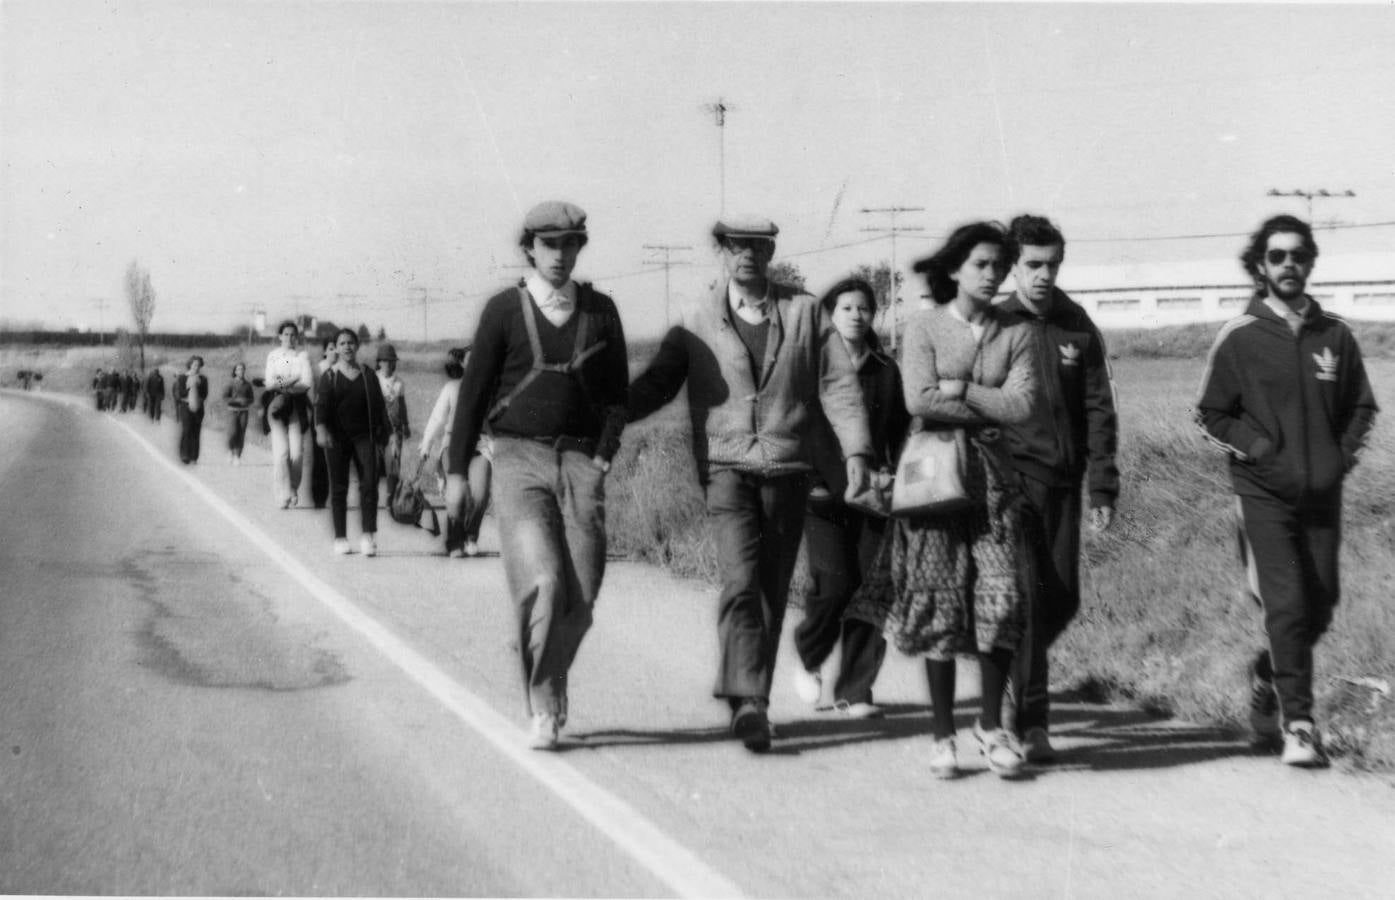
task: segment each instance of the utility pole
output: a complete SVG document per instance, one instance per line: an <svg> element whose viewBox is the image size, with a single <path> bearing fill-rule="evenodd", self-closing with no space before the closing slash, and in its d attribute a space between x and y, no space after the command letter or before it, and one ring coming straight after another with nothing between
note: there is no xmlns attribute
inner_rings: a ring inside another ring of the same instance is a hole
<svg viewBox="0 0 1395 900"><path fill-rule="evenodd" d="M1333 192L1322 188L1311 190L1280 191L1276 189L1271 189L1267 192L1267 196L1282 197L1300 197L1305 199L1307 211L1307 221L1311 224L1313 220L1313 198L1352 198L1357 197L1353 190L1348 189L1342 192Z"/></svg>
<svg viewBox="0 0 1395 900"><path fill-rule="evenodd" d="M429 341L428 310L432 288L424 286L409 285L408 290L421 292L419 299L421 303L422 319L422 338L423 342Z"/></svg>
<svg viewBox="0 0 1395 900"><path fill-rule="evenodd" d="M665 324L667 325L671 322L670 307L670 270L674 264L671 260L671 252L677 250L692 250L692 246L680 245L651 245L647 244L642 246L646 249L662 252L664 256L663 262L656 260L647 260L642 264L651 266L656 265L663 265L665 277ZM677 265L684 265L687 263L681 262Z"/></svg>
<svg viewBox="0 0 1395 900"><path fill-rule="evenodd" d="M894 355L897 348L898 334L897 322L899 299L899 286L896 247L896 241L898 233L924 231L922 226L898 226L897 217L900 213L925 211L923 207L892 206L880 208L863 208L859 211L865 214L884 214L889 216L889 228L862 228L865 232L889 233L891 238L891 251L888 304L890 349Z"/></svg>
<svg viewBox="0 0 1395 900"><path fill-rule="evenodd" d="M365 299L367 295L344 293L342 292L336 295L337 300L347 301L351 320L358 317L357 312L359 301ZM364 323L356 323L349 321L346 326L357 331L358 325Z"/></svg>
<svg viewBox="0 0 1395 900"><path fill-rule="evenodd" d="M707 104L702 108L707 111L715 114L715 122L719 129L720 204L719 209L719 217L725 215L725 123L726 113L735 109L726 103L720 96L715 103Z"/></svg>
<svg viewBox="0 0 1395 900"><path fill-rule="evenodd" d="M99 314L99 345L104 345L105 341L104 312L108 302L107 298L92 298L91 302L97 306Z"/></svg>

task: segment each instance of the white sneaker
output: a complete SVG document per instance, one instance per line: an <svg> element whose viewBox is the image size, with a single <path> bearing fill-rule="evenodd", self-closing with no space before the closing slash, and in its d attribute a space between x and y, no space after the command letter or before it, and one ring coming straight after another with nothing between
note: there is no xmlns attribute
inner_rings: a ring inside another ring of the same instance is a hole
<svg viewBox="0 0 1395 900"><path fill-rule="evenodd" d="M365 534L361 537L360 548L362 554L368 557L372 557L377 555L377 550L374 535L370 534Z"/></svg>
<svg viewBox="0 0 1395 900"><path fill-rule="evenodd" d="M1297 721L1290 724L1284 732L1284 745L1281 760L1286 765L1308 768L1321 768L1328 766L1328 759L1321 745L1321 741L1313 724L1306 721Z"/></svg>
<svg viewBox="0 0 1395 900"><path fill-rule="evenodd" d="M820 672L806 670L800 664L795 670L793 678L794 686L797 694L802 701L811 705L817 705L822 696L823 686Z"/></svg>
<svg viewBox="0 0 1395 900"><path fill-rule="evenodd" d="M535 713L532 718L528 744L531 749L540 750L552 750L556 748L558 741L559 724L556 716L548 713Z"/></svg>
<svg viewBox="0 0 1395 900"><path fill-rule="evenodd" d="M335 538L333 545L333 552L337 555L348 555L352 552L350 544L347 538Z"/></svg>
<svg viewBox="0 0 1395 900"><path fill-rule="evenodd" d="M987 761L989 769L1001 777L1008 778L1019 775L1025 762L1025 753L1021 745L1011 733L1001 727L986 733L976 721L973 732Z"/></svg>
<svg viewBox="0 0 1395 900"><path fill-rule="evenodd" d="M954 736L942 739L937 739L932 743L929 765L931 774L940 779L951 779L958 776L957 755L956 744Z"/></svg>
<svg viewBox="0 0 1395 900"><path fill-rule="evenodd" d="M850 702L846 700L837 700L834 705L834 710L844 716L851 719L881 719L884 715L882 708L870 702Z"/></svg>
<svg viewBox="0 0 1395 900"><path fill-rule="evenodd" d="M477 542L473 541L466 541L463 550L465 556L473 558L480 555L480 551Z"/></svg>

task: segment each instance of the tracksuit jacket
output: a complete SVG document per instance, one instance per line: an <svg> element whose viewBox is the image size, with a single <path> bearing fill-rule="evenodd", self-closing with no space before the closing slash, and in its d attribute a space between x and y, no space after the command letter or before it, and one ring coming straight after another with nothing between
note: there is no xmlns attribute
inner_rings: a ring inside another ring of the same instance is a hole
<svg viewBox="0 0 1395 900"><path fill-rule="evenodd" d="M1053 289L1052 305L1044 316L1036 314L1015 294L999 306L1003 312L1013 314L1027 325L1036 342L1040 402L1033 405L1030 419L1003 428L1015 469L1051 487L1078 486L1088 467L1090 507L1114 506L1119 490L1119 474L1116 462L1117 442L1117 419L1113 385L1102 336L1083 308L1058 289Z"/></svg>
<svg viewBox="0 0 1395 900"><path fill-rule="evenodd" d="M1230 473L1235 492L1242 496L1277 499L1292 507L1338 503L1343 475L1353 467L1378 410L1355 339L1346 323L1309 298L1307 312L1298 334L1259 298L1252 300L1244 314L1228 322L1219 333L1208 359L1196 416L1210 441L1230 454Z"/></svg>

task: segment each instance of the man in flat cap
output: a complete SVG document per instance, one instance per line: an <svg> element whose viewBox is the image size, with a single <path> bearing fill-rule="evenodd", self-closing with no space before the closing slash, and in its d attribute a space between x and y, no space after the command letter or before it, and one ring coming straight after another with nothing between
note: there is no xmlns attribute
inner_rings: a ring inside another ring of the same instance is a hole
<svg viewBox="0 0 1395 900"><path fill-rule="evenodd" d="M520 243L533 271L516 286L491 297L483 310L463 377L448 449L447 514L464 517L469 465L485 430L493 435L494 501L507 580L516 608L526 709L531 717L530 747L553 750L568 713L568 670L589 627L605 566L604 480L624 425L628 374L626 342L613 299L570 277L587 239L586 214L572 203L548 202L534 207L525 217Z"/></svg>
<svg viewBox="0 0 1395 900"><path fill-rule="evenodd" d="M766 277L778 230L767 218L727 218L712 229L726 274L711 297L683 309L654 358L630 388L630 421L643 418L673 400L686 383L698 477L705 491L723 581L719 598L720 665L714 693L730 705L732 734L753 752L764 752L771 744L768 703L788 591L800 541L812 462L812 441L821 408L837 436L847 466L849 497L864 490L871 447L868 424L856 372L840 339L829 340L823 310L811 295Z"/></svg>

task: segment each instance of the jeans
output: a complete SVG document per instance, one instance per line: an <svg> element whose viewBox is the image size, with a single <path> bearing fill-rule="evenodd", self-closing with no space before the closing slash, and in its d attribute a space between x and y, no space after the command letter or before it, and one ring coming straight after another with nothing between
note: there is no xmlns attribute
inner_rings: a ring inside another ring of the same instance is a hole
<svg viewBox="0 0 1395 900"><path fill-rule="evenodd" d="M231 411L229 415L228 449L235 456L240 457L244 446L249 417L249 411L245 409Z"/></svg>
<svg viewBox="0 0 1395 900"><path fill-rule="evenodd" d="M273 462L273 492L275 501L282 505L298 494L301 477L301 462L304 436L299 419L293 411L287 423L269 416L270 439Z"/></svg>
<svg viewBox="0 0 1395 900"><path fill-rule="evenodd" d="M527 712L566 715L567 675L581 642L592 623L593 609L603 577L606 558L604 475L586 454L573 450L560 451L546 444L524 438L495 437L494 498L503 560L510 591L517 610L518 644Z"/></svg>
<svg viewBox="0 0 1395 900"><path fill-rule="evenodd" d="M354 437L336 437L332 446L324 448L329 470L331 512L335 538L345 538L347 534L347 499L349 483L349 467L352 462L359 486L361 529L364 534L376 533L378 495L377 449L368 433Z"/></svg>
<svg viewBox="0 0 1395 900"><path fill-rule="evenodd" d="M719 599L718 633L721 659L713 695L724 699L769 698L790 581L797 557L809 484L807 474L799 473L769 477L732 470L713 471L706 489L708 515L716 545L722 584Z"/></svg>

